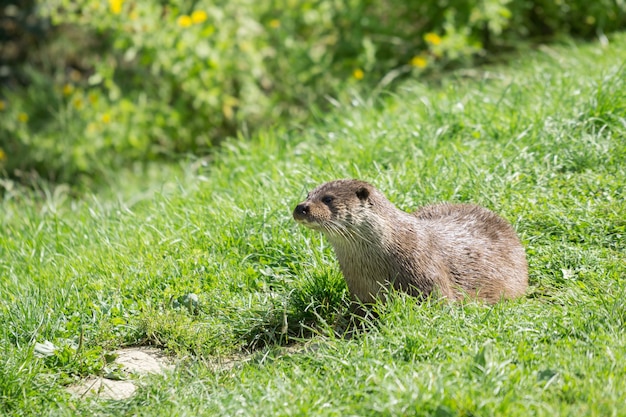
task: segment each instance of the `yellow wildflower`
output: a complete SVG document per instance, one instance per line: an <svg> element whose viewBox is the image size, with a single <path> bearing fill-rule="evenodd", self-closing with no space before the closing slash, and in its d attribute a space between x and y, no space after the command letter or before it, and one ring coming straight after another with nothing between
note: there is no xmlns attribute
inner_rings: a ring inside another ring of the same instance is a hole
<svg viewBox="0 0 626 417"><path fill-rule="evenodd" d="M110 11L114 14L119 14L121 13L124 0L109 0L109 7Z"/></svg>
<svg viewBox="0 0 626 417"><path fill-rule="evenodd" d="M71 95L71 94L73 91L74 90L72 85L70 84L65 84L63 87L62 91L63 95L67 97L67 96Z"/></svg>
<svg viewBox="0 0 626 417"><path fill-rule="evenodd" d="M422 69L426 67L428 65L428 61L426 57L422 55L417 55L419 56L415 56L411 59L410 64L415 67Z"/></svg>
<svg viewBox="0 0 626 417"><path fill-rule="evenodd" d="M111 119L111 117L109 113L104 113L101 118L102 122L106 124L110 123Z"/></svg>
<svg viewBox="0 0 626 417"><path fill-rule="evenodd" d="M194 23L193 22L190 16L186 15L182 15L178 17L177 22L178 26L183 27L181 28L186 28L192 25Z"/></svg>
<svg viewBox="0 0 626 417"><path fill-rule="evenodd" d="M195 10L191 15L191 20L194 24L198 24L203 22L207 20L208 16L206 12L202 10Z"/></svg>
<svg viewBox="0 0 626 417"><path fill-rule="evenodd" d="M2 148L0 148L0 162L5 160L7 159L6 154Z"/></svg>
<svg viewBox="0 0 626 417"><path fill-rule="evenodd" d="M435 33L431 32L424 35L424 40L428 43L435 46L440 45L442 41L442 38L438 35Z"/></svg>
<svg viewBox="0 0 626 417"><path fill-rule="evenodd" d="M364 78L364 72L360 69L358 68L354 70L352 74L355 79L360 80Z"/></svg>
<svg viewBox="0 0 626 417"><path fill-rule="evenodd" d="M24 123L28 122L29 118L28 114L24 113L25 112L20 112L17 116L18 120L23 123Z"/></svg>
<svg viewBox="0 0 626 417"><path fill-rule="evenodd" d="M4 111L6 107L6 105L5 101L1 100L0 101L0 111Z"/></svg>
<svg viewBox="0 0 626 417"><path fill-rule="evenodd" d="M82 108L83 102L82 98L78 97L77 97L73 100L73 104L76 109L78 109Z"/></svg>
<svg viewBox="0 0 626 417"><path fill-rule="evenodd" d="M274 29L275 29L279 28L281 24L279 20L277 19L273 19L269 21L269 26Z"/></svg>

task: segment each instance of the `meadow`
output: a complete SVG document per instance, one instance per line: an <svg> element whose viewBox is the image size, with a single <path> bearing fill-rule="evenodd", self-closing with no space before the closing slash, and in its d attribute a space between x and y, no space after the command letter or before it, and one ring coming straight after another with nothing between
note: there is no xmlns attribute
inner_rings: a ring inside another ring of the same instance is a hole
<svg viewBox="0 0 626 417"><path fill-rule="evenodd" d="M599 43L546 46L522 53L508 64L454 72L429 85L409 80L394 91L334 103L335 108L307 125L269 128L222 143L209 157L153 166L146 175L120 170L119 179L100 193L76 195L64 185L31 191L6 183L0 214L0 413L7 415L73 416L324 415L491 416L626 415L626 140L626 36L618 33ZM531 284L526 298L492 305L476 303L449 304L433 300L421 303L398 294L386 305L377 306L380 318L347 339L333 330L347 310L347 292L330 246L316 233L297 226L290 216L293 208L316 184L343 176L364 179L379 187L398 207L410 211L423 204L442 201L475 202L496 211L513 223L527 250ZM108 356L118 347L158 346L177 366L165 374L142 378L133 398L115 401L73 397L64 387L86 376L114 373ZM49 342L56 347L48 356L36 354L35 345ZM213 367L213 363L235 358L233 367Z"/></svg>

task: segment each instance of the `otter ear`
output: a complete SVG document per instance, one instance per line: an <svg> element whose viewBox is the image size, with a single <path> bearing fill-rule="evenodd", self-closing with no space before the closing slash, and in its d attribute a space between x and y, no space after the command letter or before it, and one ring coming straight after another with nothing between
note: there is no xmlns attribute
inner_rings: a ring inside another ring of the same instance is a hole
<svg viewBox="0 0 626 417"><path fill-rule="evenodd" d="M369 197L370 193L368 189L365 187L359 188L356 192L357 197L361 200L365 200Z"/></svg>

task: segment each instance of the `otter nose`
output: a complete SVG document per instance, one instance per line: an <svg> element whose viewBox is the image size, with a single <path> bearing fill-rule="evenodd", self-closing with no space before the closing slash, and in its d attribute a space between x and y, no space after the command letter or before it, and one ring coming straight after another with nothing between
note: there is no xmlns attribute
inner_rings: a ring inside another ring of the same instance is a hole
<svg viewBox="0 0 626 417"><path fill-rule="evenodd" d="M297 205L295 209L294 208L293 217L296 219L302 219L306 217L309 213L309 205L305 203L302 203Z"/></svg>

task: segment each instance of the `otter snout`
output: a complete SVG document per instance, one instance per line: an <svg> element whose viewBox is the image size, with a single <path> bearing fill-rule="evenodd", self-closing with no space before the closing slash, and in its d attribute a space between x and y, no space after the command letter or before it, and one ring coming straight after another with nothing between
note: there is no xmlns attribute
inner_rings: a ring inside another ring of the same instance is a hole
<svg viewBox="0 0 626 417"><path fill-rule="evenodd" d="M306 220L310 212L310 206L308 203L304 202L305 203L298 204L294 210L293 214L294 220L299 221Z"/></svg>

